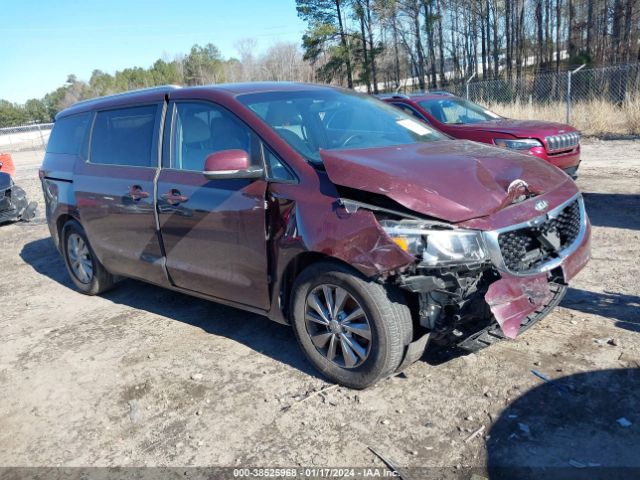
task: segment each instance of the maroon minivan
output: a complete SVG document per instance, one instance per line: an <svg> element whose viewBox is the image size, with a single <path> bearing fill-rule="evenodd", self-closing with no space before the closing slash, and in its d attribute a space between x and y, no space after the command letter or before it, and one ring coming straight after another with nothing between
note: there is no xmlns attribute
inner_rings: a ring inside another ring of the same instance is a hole
<svg viewBox="0 0 640 480"><path fill-rule="evenodd" d="M575 179L580 161L580 134L575 128L564 124L535 120L520 120L504 118L471 101L457 97L447 92L439 91L409 95L397 95L385 96L381 98L419 119L454 138L471 140L517 151L538 157L560 168Z"/></svg>
<svg viewBox="0 0 640 480"><path fill-rule="evenodd" d="M303 84L261 83L185 88L161 87L82 102L58 114L40 173L51 234L79 291L93 296L107 290L121 277L130 277L267 316L276 321L292 325L299 344L311 363L329 379L354 388L366 387L419 359L428 345L448 345L472 352L505 337L514 338L547 314L562 299L567 283L589 260L590 226L580 192L568 175L538 159L468 141L454 141L385 102L347 90Z"/></svg>

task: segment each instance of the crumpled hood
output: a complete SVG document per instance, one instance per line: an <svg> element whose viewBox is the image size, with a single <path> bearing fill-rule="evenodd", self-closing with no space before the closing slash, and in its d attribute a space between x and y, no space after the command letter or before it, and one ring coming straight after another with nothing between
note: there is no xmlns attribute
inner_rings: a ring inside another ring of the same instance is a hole
<svg viewBox="0 0 640 480"><path fill-rule="evenodd" d="M509 205L505 203L509 186L516 179L524 180L536 194L541 195L554 189L569 178L560 170L538 158L469 141L446 141L441 141L377 148L350 150L322 150L321 155L328 177L334 184L387 196L407 208L425 215L455 223L489 215Z"/></svg>
<svg viewBox="0 0 640 480"><path fill-rule="evenodd" d="M470 124L465 126L471 128L509 134L521 138L530 138L543 139L546 137L576 131L576 129L568 125L560 123L534 120L525 120L502 119Z"/></svg>

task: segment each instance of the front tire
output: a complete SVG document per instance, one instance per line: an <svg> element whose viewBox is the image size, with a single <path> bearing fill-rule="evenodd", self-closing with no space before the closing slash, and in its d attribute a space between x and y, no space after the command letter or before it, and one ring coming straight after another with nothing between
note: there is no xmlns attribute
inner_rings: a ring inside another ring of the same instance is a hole
<svg viewBox="0 0 640 480"><path fill-rule="evenodd" d="M61 233L63 255L68 272L77 289L82 293L89 295L97 295L107 291L114 287L114 278L104 267L97 258L91 247L84 231L80 224L74 220L69 220L63 227Z"/></svg>
<svg viewBox="0 0 640 480"><path fill-rule="evenodd" d="M405 348L412 340L413 329L410 311L400 291L396 287L382 285L366 278L357 272L341 264L330 262L322 262L310 266L301 273L294 284L291 309L292 323L297 340L308 359L328 379L348 387L359 389L368 387L396 371L402 360Z"/></svg>

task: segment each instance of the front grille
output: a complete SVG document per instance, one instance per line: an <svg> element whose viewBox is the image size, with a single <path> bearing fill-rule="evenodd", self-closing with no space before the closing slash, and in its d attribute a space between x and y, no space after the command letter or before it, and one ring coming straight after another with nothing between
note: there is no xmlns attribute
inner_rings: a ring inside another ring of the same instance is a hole
<svg viewBox="0 0 640 480"><path fill-rule="evenodd" d="M572 149L579 145L580 139L580 134L577 132L569 132L571 133L562 134L551 136L545 138L547 145L547 150L551 152L556 151L567 150Z"/></svg>
<svg viewBox="0 0 640 480"><path fill-rule="evenodd" d="M558 256L558 253L573 244L579 235L581 222L581 211L578 199L564 208L560 214L552 218L547 219L539 225L521 228L499 234L498 241L505 266L510 270L516 272L523 272L531 270Z"/></svg>

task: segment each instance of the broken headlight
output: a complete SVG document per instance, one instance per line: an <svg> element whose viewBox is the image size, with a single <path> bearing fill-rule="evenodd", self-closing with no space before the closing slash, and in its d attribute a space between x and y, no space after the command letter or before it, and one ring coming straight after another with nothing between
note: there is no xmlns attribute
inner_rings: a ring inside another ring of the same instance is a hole
<svg viewBox="0 0 640 480"><path fill-rule="evenodd" d="M405 220L401 221L383 220L379 223L385 231L401 249L422 259L422 264L433 266L483 262L488 258L488 253L481 231L457 229L443 230L434 229L421 221Z"/></svg>

